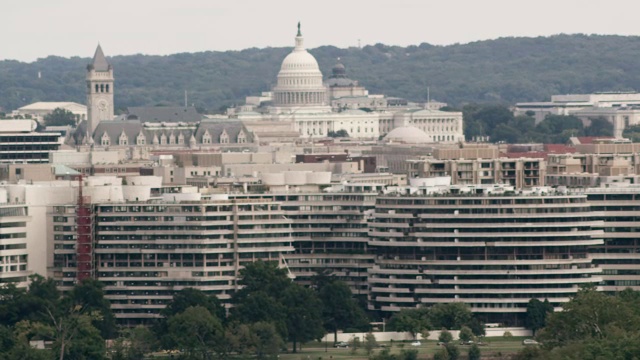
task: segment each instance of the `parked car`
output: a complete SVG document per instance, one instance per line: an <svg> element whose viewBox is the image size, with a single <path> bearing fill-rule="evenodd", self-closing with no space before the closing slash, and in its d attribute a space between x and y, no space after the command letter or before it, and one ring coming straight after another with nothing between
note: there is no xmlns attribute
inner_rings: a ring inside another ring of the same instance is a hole
<svg viewBox="0 0 640 360"><path fill-rule="evenodd" d="M539 344L536 340L532 339L524 339L522 343L524 344L522 345L539 345Z"/></svg>
<svg viewBox="0 0 640 360"><path fill-rule="evenodd" d="M347 348L349 347L349 343L344 341L341 341L334 344L335 349L336 348Z"/></svg>
<svg viewBox="0 0 640 360"><path fill-rule="evenodd" d="M460 345L473 345L474 343L474 341L472 340L468 340L470 341L460 341Z"/></svg>
<svg viewBox="0 0 640 360"><path fill-rule="evenodd" d="M420 346L422 345L420 341L416 340L417 341L413 341L411 344L411 346Z"/></svg>

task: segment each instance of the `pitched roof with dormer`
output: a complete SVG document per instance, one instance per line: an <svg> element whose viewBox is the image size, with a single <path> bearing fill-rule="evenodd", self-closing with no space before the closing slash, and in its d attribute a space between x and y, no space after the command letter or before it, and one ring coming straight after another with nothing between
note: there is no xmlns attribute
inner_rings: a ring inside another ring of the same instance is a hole
<svg viewBox="0 0 640 360"><path fill-rule="evenodd" d="M211 144L219 144L221 135L225 132L229 138L229 143L233 144L238 142L238 137L241 132L245 135L246 143L252 143L254 140L253 134L249 131L246 128L241 121L227 120L219 121L221 120L203 120L200 124L195 134L195 137L198 143L203 143L202 139L206 132L208 133L211 139Z"/></svg>

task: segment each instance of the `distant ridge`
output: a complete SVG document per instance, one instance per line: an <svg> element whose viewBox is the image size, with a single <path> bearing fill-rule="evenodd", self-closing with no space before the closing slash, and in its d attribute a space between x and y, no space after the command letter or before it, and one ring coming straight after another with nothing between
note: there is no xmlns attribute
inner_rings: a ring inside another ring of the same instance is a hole
<svg viewBox="0 0 640 360"><path fill-rule="evenodd" d="M508 104L520 101L542 101L554 94L603 91L640 90L640 36L559 35L549 37L525 38L505 38L444 46L421 45L404 47L381 45L342 49L326 45L309 51L317 58L326 79L337 58L346 66L348 76L368 88L371 93L425 101L426 87L430 88L431 98L457 105L472 102L498 102ZM107 57L115 72L116 107L163 105L183 105L184 91L188 91L190 104L213 112L223 106L244 102L245 96L268 90L273 85L282 60L291 48L253 48L240 51L185 53L163 56L136 55ZM90 58L63 58L51 56L31 63L0 61L0 107L6 111L37 101L64 101L85 102L85 70Z"/></svg>

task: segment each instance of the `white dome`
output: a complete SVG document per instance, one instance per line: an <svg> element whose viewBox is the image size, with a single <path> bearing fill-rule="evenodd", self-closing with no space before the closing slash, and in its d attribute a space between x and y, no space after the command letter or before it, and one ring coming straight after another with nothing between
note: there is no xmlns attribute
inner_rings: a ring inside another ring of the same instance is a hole
<svg viewBox="0 0 640 360"><path fill-rule="evenodd" d="M301 107L310 106L315 107L327 105L326 93L327 91L323 81L323 77L316 60L304 47L304 39L299 31L295 39L295 46L292 52L286 56L282 63L277 78L277 84L273 89L273 101L275 106L282 107Z"/></svg>
<svg viewBox="0 0 640 360"><path fill-rule="evenodd" d="M282 63L281 68L280 74L283 74L283 72L315 72L320 73L319 66L315 58L304 48L300 49L296 47L290 54L286 56Z"/></svg>
<svg viewBox="0 0 640 360"><path fill-rule="evenodd" d="M423 131L415 127L409 126L403 126L394 129L385 136L384 139L385 141L400 142L414 144L427 143L432 142L429 136Z"/></svg>

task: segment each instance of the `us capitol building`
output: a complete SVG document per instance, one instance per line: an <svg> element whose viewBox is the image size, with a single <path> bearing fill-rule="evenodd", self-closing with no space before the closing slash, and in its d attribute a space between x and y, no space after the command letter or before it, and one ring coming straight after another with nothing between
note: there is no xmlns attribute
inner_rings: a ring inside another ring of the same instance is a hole
<svg viewBox="0 0 640 360"><path fill-rule="evenodd" d="M165 119L162 115L144 116L145 112L162 110L162 108L149 108L137 113L134 108L129 108L129 114L114 117L114 71L99 46L87 73L87 100L89 111L87 122L81 123L71 145L85 144L97 147L184 148L229 147L327 137L333 132L346 131L351 139L383 140L398 143L456 143L464 141L462 113L440 111L441 103L414 104L402 99L388 98L382 95L372 95L356 81L347 78L345 66L340 61L333 67L331 76L325 81L315 58L305 48L299 23L293 51L282 62L276 85L268 92L264 92L259 96L248 97L245 105L230 109L226 115L209 116L194 114L185 120ZM182 112L190 108L167 108L167 113Z"/></svg>
<svg viewBox="0 0 640 360"><path fill-rule="evenodd" d="M352 139L377 139L397 128L409 127L416 128L411 130L420 134L425 142L442 143L454 143L464 141L461 113L439 111L428 103L423 107L409 105L405 102L396 103L380 95L369 95L366 89L347 77L345 66L339 62L333 67L331 77L325 82L316 60L305 48L299 23L293 51L283 60L276 84L271 91L263 93L261 97L248 97L246 105L238 108L231 116L241 119L291 122L293 129L303 138L325 137L331 132L346 131Z"/></svg>

